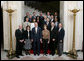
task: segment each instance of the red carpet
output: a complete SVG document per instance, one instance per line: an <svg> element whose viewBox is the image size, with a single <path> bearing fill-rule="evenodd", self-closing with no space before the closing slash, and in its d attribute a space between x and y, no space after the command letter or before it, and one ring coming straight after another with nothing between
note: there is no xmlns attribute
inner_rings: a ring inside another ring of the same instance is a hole
<svg viewBox="0 0 84 61"><path fill-rule="evenodd" d="M41 48L40 52L42 55L43 51L43 44L41 42L40 48ZM30 53L33 54L33 50L31 48ZM48 49L47 53L50 54L51 51ZM49 48L49 47L48 46L48 48Z"/></svg>
<svg viewBox="0 0 84 61"><path fill-rule="evenodd" d="M30 53L33 54L33 50L30 50ZM48 50L47 53L50 54L50 52L52 51ZM41 50L40 52L42 55L43 51L43 50Z"/></svg>

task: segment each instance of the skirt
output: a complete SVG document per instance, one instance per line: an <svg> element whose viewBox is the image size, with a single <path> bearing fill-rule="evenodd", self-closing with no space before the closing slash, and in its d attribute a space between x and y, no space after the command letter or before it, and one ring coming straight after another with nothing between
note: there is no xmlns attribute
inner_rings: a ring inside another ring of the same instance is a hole
<svg viewBox="0 0 84 61"><path fill-rule="evenodd" d="M25 39L26 42L24 46L24 49L29 50L32 48L31 42L30 39Z"/></svg>

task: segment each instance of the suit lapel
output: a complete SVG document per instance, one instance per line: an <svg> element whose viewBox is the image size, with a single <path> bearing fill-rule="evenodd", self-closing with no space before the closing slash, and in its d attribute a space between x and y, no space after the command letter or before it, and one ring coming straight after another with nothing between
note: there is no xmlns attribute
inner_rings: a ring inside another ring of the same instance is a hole
<svg viewBox="0 0 84 61"><path fill-rule="evenodd" d="M22 33L22 32L19 28L20 33Z"/></svg>
<svg viewBox="0 0 84 61"><path fill-rule="evenodd" d="M36 32L34 27L34 29L35 34Z"/></svg>
<svg viewBox="0 0 84 61"><path fill-rule="evenodd" d="M37 34L39 30L39 29L37 26Z"/></svg>

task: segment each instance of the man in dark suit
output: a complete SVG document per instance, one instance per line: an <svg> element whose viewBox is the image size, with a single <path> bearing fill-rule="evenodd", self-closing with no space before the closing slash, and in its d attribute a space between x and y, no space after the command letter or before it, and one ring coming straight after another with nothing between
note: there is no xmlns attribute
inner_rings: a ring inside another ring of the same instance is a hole
<svg viewBox="0 0 84 61"><path fill-rule="evenodd" d="M50 22L54 22L54 16L52 14L51 17Z"/></svg>
<svg viewBox="0 0 84 61"><path fill-rule="evenodd" d="M50 19L48 17L46 21L47 28L50 32L51 28Z"/></svg>
<svg viewBox="0 0 84 61"><path fill-rule="evenodd" d="M54 17L58 18L58 22L60 22L60 18L58 13L57 10L54 14Z"/></svg>
<svg viewBox="0 0 84 61"><path fill-rule="evenodd" d="M44 14L44 24L46 24L47 18L46 14L45 16Z"/></svg>
<svg viewBox="0 0 84 61"><path fill-rule="evenodd" d="M54 22L55 23L56 33L56 45L55 43L56 47L56 51L57 49L58 39L58 35L59 25L58 18L56 16Z"/></svg>
<svg viewBox="0 0 84 61"><path fill-rule="evenodd" d="M35 21L35 26L32 30L31 39L32 37L33 47L34 55L36 55L36 52L39 56L40 54L40 41L42 44L42 34L41 29L42 28L38 27L38 23L36 22ZM37 53L36 50L36 48L37 49ZM37 45L37 48L36 47Z"/></svg>
<svg viewBox="0 0 84 61"><path fill-rule="evenodd" d="M44 20L44 17L42 16L42 12L41 12L39 17L40 27L43 31Z"/></svg>
<svg viewBox="0 0 84 61"><path fill-rule="evenodd" d="M56 31L54 22L51 22L51 26L50 37L50 46L52 57L55 53L55 48L56 36Z"/></svg>
<svg viewBox="0 0 84 61"><path fill-rule="evenodd" d="M58 55L61 56L63 52L63 41L65 33L65 32L62 26L62 23L59 23L59 27L58 34Z"/></svg>
<svg viewBox="0 0 84 61"><path fill-rule="evenodd" d="M18 28L15 32L16 40L16 57L19 58L19 55L23 56L22 51L24 43L24 38L23 34L24 30L22 29L22 25L19 25L19 30Z"/></svg>
<svg viewBox="0 0 84 61"><path fill-rule="evenodd" d="M28 13L30 12L27 12L25 18L24 16L24 21L25 23L27 17L28 19L30 14Z"/></svg>
<svg viewBox="0 0 84 61"><path fill-rule="evenodd" d="M29 15L29 21L31 24L32 20L32 15Z"/></svg>
<svg viewBox="0 0 84 61"><path fill-rule="evenodd" d="M55 28L56 26L57 30L59 29L59 25L58 18L56 16L54 21L55 25Z"/></svg>
<svg viewBox="0 0 84 61"><path fill-rule="evenodd" d="M38 27L40 27L40 23L39 16L36 17L36 22L38 23Z"/></svg>
<svg viewBox="0 0 84 61"><path fill-rule="evenodd" d="M47 12L47 18L51 19L50 12Z"/></svg>
<svg viewBox="0 0 84 61"><path fill-rule="evenodd" d="M33 12L33 14L32 19L36 19L36 12Z"/></svg>

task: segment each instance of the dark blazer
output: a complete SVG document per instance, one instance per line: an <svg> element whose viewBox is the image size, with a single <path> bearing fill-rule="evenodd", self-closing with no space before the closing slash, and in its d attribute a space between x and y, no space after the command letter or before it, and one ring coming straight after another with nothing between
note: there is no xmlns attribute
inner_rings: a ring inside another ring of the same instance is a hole
<svg viewBox="0 0 84 61"><path fill-rule="evenodd" d="M37 21L39 28L41 24L40 25L40 20L39 23L36 19L36 23Z"/></svg>
<svg viewBox="0 0 84 61"><path fill-rule="evenodd" d="M40 26L41 29L43 29L44 21L44 17L43 16L39 16Z"/></svg>
<svg viewBox="0 0 84 61"><path fill-rule="evenodd" d="M58 21L57 26L55 24L56 32L58 32L59 28L59 23ZM55 22L54 21L54 23L55 23Z"/></svg>
<svg viewBox="0 0 84 61"><path fill-rule="evenodd" d="M29 18L29 22L32 22L32 18Z"/></svg>
<svg viewBox="0 0 84 61"><path fill-rule="evenodd" d="M36 23L37 21L39 28L41 24L40 23L40 18L38 23L37 18L38 17L40 16L37 16L36 19Z"/></svg>
<svg viewBox="0 0 84 61"><path fill-rule="evenodd" d="M36 17L36 16L32 16L32 20L37 18Z"/></svg>
<svg viewBox="0 0 84 61"><path fill-rule="evenodd" d="M51 20L50 18L50 22L52 22L56 21L53 19L53 21L51 21Z"/></svg>
<svg viewBox="0 0 84 61"><path fill-rule="evenodd" d="M44 24L46 24L46 21L44 19Z"/></svg>
<svg viewBox="0 0 84 61"><path fill-rule="evenodd" d="M52 38L56 39L56 30L55 26L51 32L50 30L50 39L54 39Z"/></svg>
<svg viewBox="0 0 84 61"><path fill-rule="evenodd" d="M65 33L64 29L63 28L59 31L58 32L58 40L62 40L63 41Z"/></svg>
<svg viewBox="0 0 84 61"><path fill-rule="evenodd" d="M33 39L33 40L37 38L37 39L41 39L42 38L42 34L41 29L40 27L37 27L37 34L35 31L35 26L32 30L31 38Z"/></svg>
<svg viewBox="0 0 84 61"><path fill-rule="evenodd" d="M60 16L58 15L57 14L58 22L60 22ZM55 15L54 18L56 17Z"/></svg>
<svg viewBox="0 0 84 61"><path fill-rule="evenodd" d="M24 18L24 22L27 20L25 19L29 16L25 16Z"/></svg>
<svg viewBox="0 0 84 61"><path fill-rule="evenodd" d="M26 29L24 32L24 39L28 39L28 31ZM31 31L29 31L29 39L31 39Z"/></svg>
<svg viewBox="0 0 84 61"><path fill-rule="evenodd" d="M21 42L19 41L24 39L23 33L24 31L22 28L22 33L18 28L15 32L16 40L16 55L21 55L22 53L23 45L24 47L24 42Z"/></svg>
<svg viewBox="0 0 84 61"><path fill-rule="evenodd" d="M47 28L50 32L51 28L51 25L49 21L48 26L46 21Z"/></svg>
<svg viewBox="0 0 84 61"><path fill-rule="evenodd" d="M16 40L18 41L24 39L24 34L23 36L24 31L22 28L22 33L18 28L15 32Z"/></svg>

